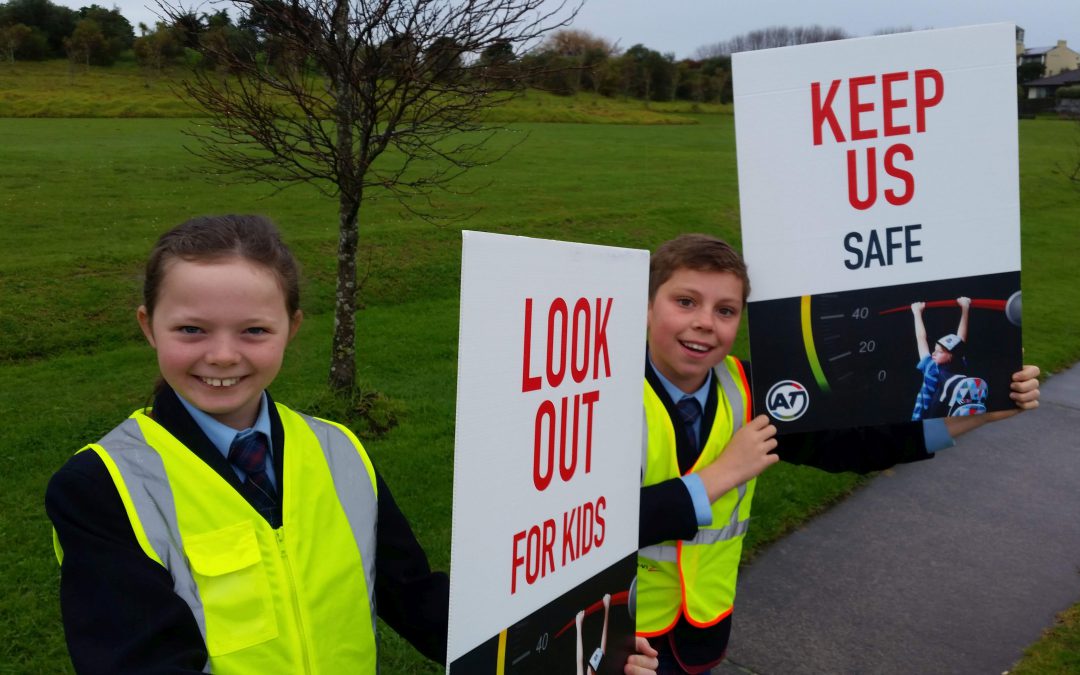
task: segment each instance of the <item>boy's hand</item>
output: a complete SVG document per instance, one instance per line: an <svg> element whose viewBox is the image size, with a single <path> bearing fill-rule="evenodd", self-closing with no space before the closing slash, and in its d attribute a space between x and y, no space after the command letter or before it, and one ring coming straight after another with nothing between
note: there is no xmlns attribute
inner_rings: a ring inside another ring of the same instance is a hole
<svg viewBox="0 0 1080 675"><path fill-rule="evenodd" d="M913 314L920 315L925 308L925 302L916 302L911 304L911 309Z"/></svg>
<svg viewBox="0 0 1080 675"><path fill-rule="evenodd" d="M658 667L658 652L653 648L646 638L638 636L636 637L635 648L637 653L630 656L624 668L624 675L655 675L655 672Z"/></svg>
<svg viewBox="0 0 1080 675"><path fill-rule="evenodd" d="M719 456L707 466L700 470L699 475L706 489L710 502L714 502L724 494L737 486L758 475L771 465L779 460L779 456L769 453L778 446L775 438L776 427L770 423L767 416L759 415L737 431Z"/></svg>
<svg viewBox="0 0 1080 675"><path fill-rule="evenodd" d="M1014 414L1020 410L1030 410L1038 407L1040 394L1038 377L1041 371L1036 365L1025 365L1022 370L1012 374L1011 390L1010 397L1016 404L1018 411L1006 411Z"/></svg>
<svg viewBox="0 0 1080 675"><path fill-rule="evenodd" d="M966 309L970 308L971 302L971 298L964 296L960 296L962 297L957 298L956 302L962 309Z"/></svg>
<svg viewBox="0 0 1080 675"><path fill-rule="evenodd" d="M1025 365L1022 369L1012 375L1010 398L1015 402L1016 407L1009 410L1002 410L990 412L979 415L943 418L951 437L955 438L986 423L1002 420L1013 416L1025 410L1030 410L1038 407L1040 394L1038 377L1041 369L1033 365Z"/></svg>

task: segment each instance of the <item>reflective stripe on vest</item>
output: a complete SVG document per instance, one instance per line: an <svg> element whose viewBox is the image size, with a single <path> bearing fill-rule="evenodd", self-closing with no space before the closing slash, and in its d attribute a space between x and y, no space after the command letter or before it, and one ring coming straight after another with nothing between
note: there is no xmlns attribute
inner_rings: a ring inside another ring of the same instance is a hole
<svg viewBox="0 0 1080 675"><path fill-rule="evenodd" d="M705 626L714 624L729 613L734 599L734 587L743 538L748 529L750 510L755 482L751 480L723 495L712 504L713 520L711 526L701 527L692 539L651 545L640 550L637 595L637 629L639 634L649 636L664 633L683 615L692 625ZM709 436L692 471L699 469L719 456L735 431L748 421L749 391L741 365L735 358L729 357L714 370L719 390L717 409ZM643 485L651 485L679 476L674 424L660 398L645 382L646 431L643 442L649 445L643 452Z"/></svg>
<svg viewBox="0 0 1080 675"><path fill-rule="evenodd" d="M137 539L147 556L165 566L173 577L174 591L190 606L211 657L203 671L247 673L287 672L376 672L374 575L377 499L373 467L356 438L344 427L296 413L278 404L286 447L282 482L283 526L275 531L230 484L150 418L139 411L90 448L101 457L114 480Z"/></svg>

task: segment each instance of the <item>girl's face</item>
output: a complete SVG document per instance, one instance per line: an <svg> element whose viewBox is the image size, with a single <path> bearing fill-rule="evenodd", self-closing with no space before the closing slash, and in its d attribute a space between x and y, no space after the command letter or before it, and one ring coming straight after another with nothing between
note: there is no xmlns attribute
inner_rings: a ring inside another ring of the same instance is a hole
<svg viewBox="0 0 1080 675"><path fill-rule="evenodd" d="M167 383L188 402L230 427L244 429L252 425L258 413L262 393L279 372L286 346L299 328L302 313L289 317L284 294L276 276L271 270L242 258L234 257L210 262L195 262L176 259L167 262L152 318L143 305L138 309L137 317L144 334L157 353L160 372Z"/></svg>

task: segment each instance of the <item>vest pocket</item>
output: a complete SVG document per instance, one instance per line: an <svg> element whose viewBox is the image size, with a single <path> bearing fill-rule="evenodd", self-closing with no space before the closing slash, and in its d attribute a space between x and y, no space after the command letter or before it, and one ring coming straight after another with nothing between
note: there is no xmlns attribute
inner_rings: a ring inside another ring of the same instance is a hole
<svg viewBox="0 0 1080 675"><path fill-rule="evenodd" d="M249 522L242 522L223 529L186 537L184 541L185 552L188 557L203 605L205 619L207 650L212 657L230 653L277 637L278 633L270 587L253 524Z"/></svg>

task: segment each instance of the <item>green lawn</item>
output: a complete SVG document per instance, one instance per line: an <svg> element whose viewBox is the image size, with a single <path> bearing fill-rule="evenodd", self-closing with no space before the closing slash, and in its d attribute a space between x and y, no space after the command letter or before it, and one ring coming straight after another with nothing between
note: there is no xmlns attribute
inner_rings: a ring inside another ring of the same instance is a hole
<svg viewBox="0 0 1080 675"><path fill-rule="evenodd" d="M0 63L0 117L91 118L186 118L202 114L177 96L185 69L172 68L160 73L140 68L133 61L122 61L109 68L73 66L67 61ZM644 104L640 101L625 99L614 100L583 92L573 96L560 96L529 90L506 105L490 110L485 116L491 122L552 122L642 124L685 124L694 122L680 114L692 111L704 113L731 112L730 105L677 102Z"/></svg>
<svg viewBox="0 0 1080 675"><path fill-rule="evenodd" d="M301 260L306 278L303 303L308 318L273 389L277 397L300 409L323 404L331 322L336 206L303 185L275 195L266 185L219 185L202 179L203 164L184 150L181 119L0 119L0 260L0 404L7 421L0 433L0 572L6 584L0 611L0 672L63 672L69 669L57 608L57 576L41 501L47 478L79 446L97 438L149 397L155 373L152 351L143 344L134 320L144 256L160 231L196 213L262 212L277 220ZM403 423L385 437L365 441L437 568L448 568L460 233L463 228L587 242L647 248L686 230L708 231L738 242L738 214L732 117L723 115L698 115L685 125L518 124L502 141L526 140L503 161L470 174L460 187L482 187L474 194L438 198L441 214L476 213L469 220L434 225L414 217L392 201L379 201L364 209L360 259L366 279L358 321L361 381L399 402ZM1080 249L1080 195L1054 169L1072 160L1074 125L1042 120L1021 122L1026 359L1056 371L1080 359L1080 316L1073 258ZM775 538L850 489L856 478L778 465L760 480L750 547ZM384 640L384 673L438 672L392 636ZM746 354L744 335L735 352Z"/></svg>

